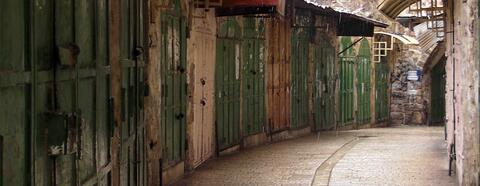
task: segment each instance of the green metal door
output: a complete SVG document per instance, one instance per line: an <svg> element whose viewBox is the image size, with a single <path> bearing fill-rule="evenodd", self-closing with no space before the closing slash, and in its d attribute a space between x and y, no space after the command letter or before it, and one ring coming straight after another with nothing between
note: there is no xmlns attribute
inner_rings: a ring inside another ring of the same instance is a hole
<svg viewBox="0 0 480 186"><path fill-rule="evenodd" d="M19 23L6 25L21 25L30 39L21 41L16 47L28 45L28 50L21 50L24 62L16 61L15 68L22 69L29 71L16 79L28 82L31 86L23 86L24 93L18 92L16 96L25 96L26 102L17 102L16 108L29 107L27 113L18 111L24 118L13 119L9 123L19 123L28 122L34 125L28 127L33 132L24 134L32 134L28 138L32 143L33 148L28 148L28 153L32 155L33 160L28 162L34 172L25 175L30 177L18 182L14 180L5 180L7 185L18 185L28 179L32 179L35 185L105 185L109 183L109 175L111 170L110 149L110 123L108 119L110 94L109 89L110 75L108 57L107 15L108 11L106 0L100 1L45 1L33 2L29 5L22 5L33 19L23 17L25 25ZM1 32L2 38L23 35L14 33ZM22 154L25 150L17 149L11 155ZM22 13L21 8L10 9ZM0 12L9 11L2 6ZM19 56L13 55L7 58L13 59ZM30 97L25 93L31 91ZM32 64L23 63L29 60ZM12 99L19 99L12 95ZM23 133L19 129L16 133ZM17 32L23 32L20 28Z"/></svg>
<svg viewBox="0 0 480 186"><path fill-rule="evenodd" d="M297 25L292 28L291 41L291 110L291 128L298 128L308 126L309 111L308 100L309 100L308 93L308 63L309 49L310 37L308 27L310 23L309 16L297 15L296 17L297 21Z"/></svg>
<svg viewBox="0 0 480 186"><path fill-rule="evenodd" d="M226 20L219 26L217 34L216 55L215 80L216 123L217 147L219 151L229 148L239 143L240 139L240 106L240 67L241 63L240 59L241 51L241 43L239 39L241 38L241 29L237 22L233 19Z"/></svg>
<svg viewBox="0 0 480 186"><path fill-rule="evenodd" d="M431 123L436 123L443 124L445 116L445 88L446 84L445 73L445 62L443 61L435 65L432 70L431 75Z"/></svg>
<svg viewBox="0 0 480 186"><path fill-rule="evenodd" d="M242 77L242 86L243 96L242 103L243 135L245 136L263 132L263 129L265 121L265 78L264 71L265 31L263 18L244 17L244 29L243 46Z"/></svg>
<svg viewBox="0 0 480 186"><path fill-rule="evenodd" d="M371 90L370 85L371 85L370 81L371 67L371 52L369 44L367 39L363 39L361 42L360 48L358 56L357 68L357 72L356 76L357 80L357 123L360 124L364 124L369 123L371 119L370 98L370 94Z"/></svg>
<svg viewBox="0 0 480 186"><path fill-rule="evenodd" d="M322 40L320 44L315 45L314 61L315 65L314 103L315 121L316 130L325 130L332 129L335 125L335 53L335 48L326 40Z"/></svg>
<svg viewBox="0 0 480 186"><path fill-rule="evenodd" d="M385 57L382 57L381 62L375 64L375 76L376 84L375 103L376 121L379 122L387 121L389 118L389 102L388 94L389 72L389 68L387 60Z"/></svg>
<svg viewBox="0 0 480 186"><path fill-rule="evenodd" d="M348 49L339 56L340 62L340 106L340 122L342 126L353 124L355 119L354 108L354 70L356 58L354 53L353 48L346 49L352 45L352 41L350 37L342 37L341 41L340 52Z"/></svg>
<svg viewBox="0 0 480 186"><path fill-rule="evenodd" d="M187 92L186 85L186 25L185 20L181 13L180 0L175 0L173 3L173 9L165 12L161 14L161 56L161 84L162 96L161 105L162 109L161 118L162 154L164 169L174 165L183 160L185 155L185 135Z"/></svg>
<svg viewBox="0 0 480 186"><path fill-rule="evenodd" d="M143 111L144 79L143 75L144 71L144 32L144 21L143 14L144 4L142 0L121 0L121 55L121 101L121 115L122 113L121 132L120 177L121 185L145 185L146 181L145 171L146 173L145 148L144 140L145 134Z"/></svg>
<svg viewBox="0 0 480 186"><path fill-rule="evenodd" d="M32 90L28 80L31 79L31 64L28 56L25 55L28 48L28 31L25 23L28 17L27 13L29 10L25 8L28 4L24 1L12 0L2 0L0 3L0 93L0 185L31 185L30 171L31 165L30 156L31 154L29 130L31 126L31 106Z"/></svg>

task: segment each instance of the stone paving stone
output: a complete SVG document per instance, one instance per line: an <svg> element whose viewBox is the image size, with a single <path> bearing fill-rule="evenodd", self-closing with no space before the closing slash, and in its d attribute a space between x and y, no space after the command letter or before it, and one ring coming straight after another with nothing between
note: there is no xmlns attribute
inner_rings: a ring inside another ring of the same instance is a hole
<svg viewBox="0 0 480 186"><path fill-rule="evenodd" d="M220 157L204 164L174 185L203 185L207 186L226 185L230 186L241 185L284 185L289 186L310 185L319 166L345 144L360 136L357 143L337 163L333 168L329 185L345 186L354 185L368 186L373 185L433 185L437 186L448 185L455 185L454 177L448 177L448 168L445 143L443 139L443 128L439 127L434 128L420 127L404 127L400 128L388 128L357 130L341 132L336 136L334 132L322 133L319 137L315 134L301 138L280 142L245 150L235 154ZM322 174L321 179L325 179L326 176Z"/></svg>
<svg viewBox="0 0 480 186"><path fill-rule="evenodd" d="M444 140L443 127L398 127L400 128L376 129L370 129L355 131L356 135L367 135L376 137L362 138L358 144L354 147L337 163L332 172L330 181L330 185L334 186L357 185L399 185L403 186L410 185L429 186L427 185L444 186L456 185L455 177L448 177L448 161L446 153L446 144Z"/></svg>

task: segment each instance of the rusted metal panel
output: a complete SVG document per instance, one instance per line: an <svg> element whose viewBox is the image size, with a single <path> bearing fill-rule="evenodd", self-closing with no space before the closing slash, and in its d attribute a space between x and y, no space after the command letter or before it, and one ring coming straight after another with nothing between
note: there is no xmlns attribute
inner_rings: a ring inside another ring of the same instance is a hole
<svg viewBox="0 0 480 186"><path fill-rule="evenodd" d="M187 168L193 169L214 155L215 150L214 147L215 143L214 132L214 105L215 65L216 36L216 21L213 8L206 12L202 9L195 9L195 14L199 15L204 14L204 18L198 17L193 20L192 29L187 44L188 81L189 102L187 116L187 138L188 142L187 157Z"/></svg>
<svg viewBox="0 0 480 186"><path fill-rule="evenodd" d="M266 42L267 64L266 70L267 84L267 108L268 128L270 134L288 129L290 125L290 77L290 68L291 28L290 21L279 16L275 16L266 20Z"/></svg>
<svg viewBox="0 0 480 186"><path fill-rule="evenodd" d="M227 18L226 20L220 22L217 35L216 52L215 83L216 122L217 149L220 151L236 145L240 142L240 106L239 108L241 97L240 77L241 59L241 28L235 19L231 18Z"/></svg>
<svg viewBox="0 0 480 186"><path fill-rule="evenodd" d="M243 58L242 63L242 128L242 135L245 136L251 135L263 132L265 121L265 87L264 70L265 60L264 56L265 48L265 18L243 17L243 25L244 33L242 47Z"/></svg>

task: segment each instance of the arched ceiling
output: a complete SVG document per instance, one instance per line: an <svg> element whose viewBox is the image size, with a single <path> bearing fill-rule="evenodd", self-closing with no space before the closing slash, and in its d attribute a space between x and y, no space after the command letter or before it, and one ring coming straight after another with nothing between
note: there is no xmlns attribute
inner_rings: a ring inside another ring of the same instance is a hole
<svg viewBox="0 0 480 186"><path fill-rule="evenodd" d="M410 6L415 3L422 0L385 0L378 6L378 10L384 14L388 17L392 19L394 19L401 13Z"/></svg>

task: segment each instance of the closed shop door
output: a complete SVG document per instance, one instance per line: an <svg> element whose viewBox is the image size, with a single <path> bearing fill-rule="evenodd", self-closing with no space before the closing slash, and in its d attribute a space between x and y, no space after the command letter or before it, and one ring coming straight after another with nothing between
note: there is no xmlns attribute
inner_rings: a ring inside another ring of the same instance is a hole
<svg viewBox="0 0 480 186"><path fill-rule="evenodd" d="M292 46L291 53L291 122L291 128L299 128L303 127L308 126L309 110L308 102L309 98L308 93L308 62L310 38L309 31L306 26L310 24L309 23L308 16L302 16L298 15L296 19L297 19L297 25L292 28L292 32L291 37L292 38L291 45Z"/></svg>
<svg viewBox="0 0 480 186"><path fill-rule="evenodd" d="M431 75L431 123L434 124L444 124L445 112L445 88L446 84L445 73L445 62L443 61L435 65L432 70Z"/></svg>
<svg viewBox="0 0 480 186"><path fill-rule="evenodd" d="M315 46L314 61L315 65L314 104L315 122L316 130L325 130L332 129L335 125L335 54L336 56L335 50L330 43L326 40L322 40L321 43Z"/></svg>
<svg viewBox="0 0 480 186"><path fill-rule="evenodd" d="M357 59L358 59L357 64L357 71L356 75L357 81L357 123L360 124L364 124L369 123L371 118L370 99L370 92L371 88L370 88L371 60L371 56L370 47L367 39L362 39L359 52Z"/></svg>
<svg viewBox="0 0 480 186"><path fill-rule="evenodd" d="M185 155L185 144L186 102L187 104L186 96L187 92L186 87L186 25L185 20L181 14L180 0L175 0L173 3L173 10L165 12L161 15L161 58L161 82L162 98L161 103L162 111L161 115L162 119L161 122L162 156L165 169L183 160Z"/></svg>
<svg viewBox="0 0 480 186"><path fill-rule="evenodd" d="M30 156L29 130L31 119L31 113L32 109L30 101L32 97L32 91L28 79L31 78L31 64L27 57L24 55L28 48L27 44L28 40L25 24L28 10L25 1L11 0L2 0L0 3L0 71L0 185L29 185L31 181L28 175L31 163L29 162Z"/></svg>
<svg viewBox="0 0 480 186"><path fill-rule="evenodd" d="M121 131L120 177L121 181L121 185L145 185L146 181L146 175L145 146L144 141L145 133L143 113L144 78L143 76L145 63L144 60L144 30L143 1L127 0L122 0L121 3L121 48L121 112L122 116Z"/></svg>
<svg viewBox="0 0 480 186"><path fill-rule="evenodd" d="M243 98L242 103L243 135L246 136L263 132L263 129L265 121L265 90L264 55L265 47L264 40L264 22L263 18L244 17L244 36L242 45L243 47L242 76L242 84Z"/></svg>
<svg viewBox="0 0 480 186"><path fill-rule="evenodd" d="M354 109L354 76L355 64L356 58L354 53L353 48L350 48L340 55L340 114L339 112L340 118L340 122L342 126L350 125L354 123L355 118ZM350 47L352 43L351 37L342 37L341 42L340 51L342 51L348 47Z"/></svg>
<svg viewBox="0 0 480 186"><path fill-rule="evenodd" d="M389 79L390 81L389 74L389 68L386 57L382 57L382 59L380 63L376 63L375 66L375 78L376 82L375 103L375 109L376 121L379 122L387 121L389 118L389 106L388 87Z"/></svg>
<svg viewBox="0 0 480 186"><path fill-rule="evenodd" d="M236 21L232 19L228 19L219 25L217 36L217 40L215 78L216 126L218 150L223 150L239 143L240 137L240 91L241 43L239 39L241 38L241 31L240 27Z"/></svg>
<svg viewBox="0 0 480 186"><path fill-rule="evenodd" d="M33 90L32 101L26 105L32 106L33 117L25 117L34 122L32 127L35 131L32 137L35 146L34 151L30 151L34 157L34 181L36 185L109 185L109 174L111 170L110 153L111 122L108 118L109 108L109 94L110 71L108 60L107 1L100 1L42 1L35 4L29 11L35 19L25 22L31 22L31 40L27 42L32 50L28 56L34 64L30 66L32 87L25 90Z"/></svg>

